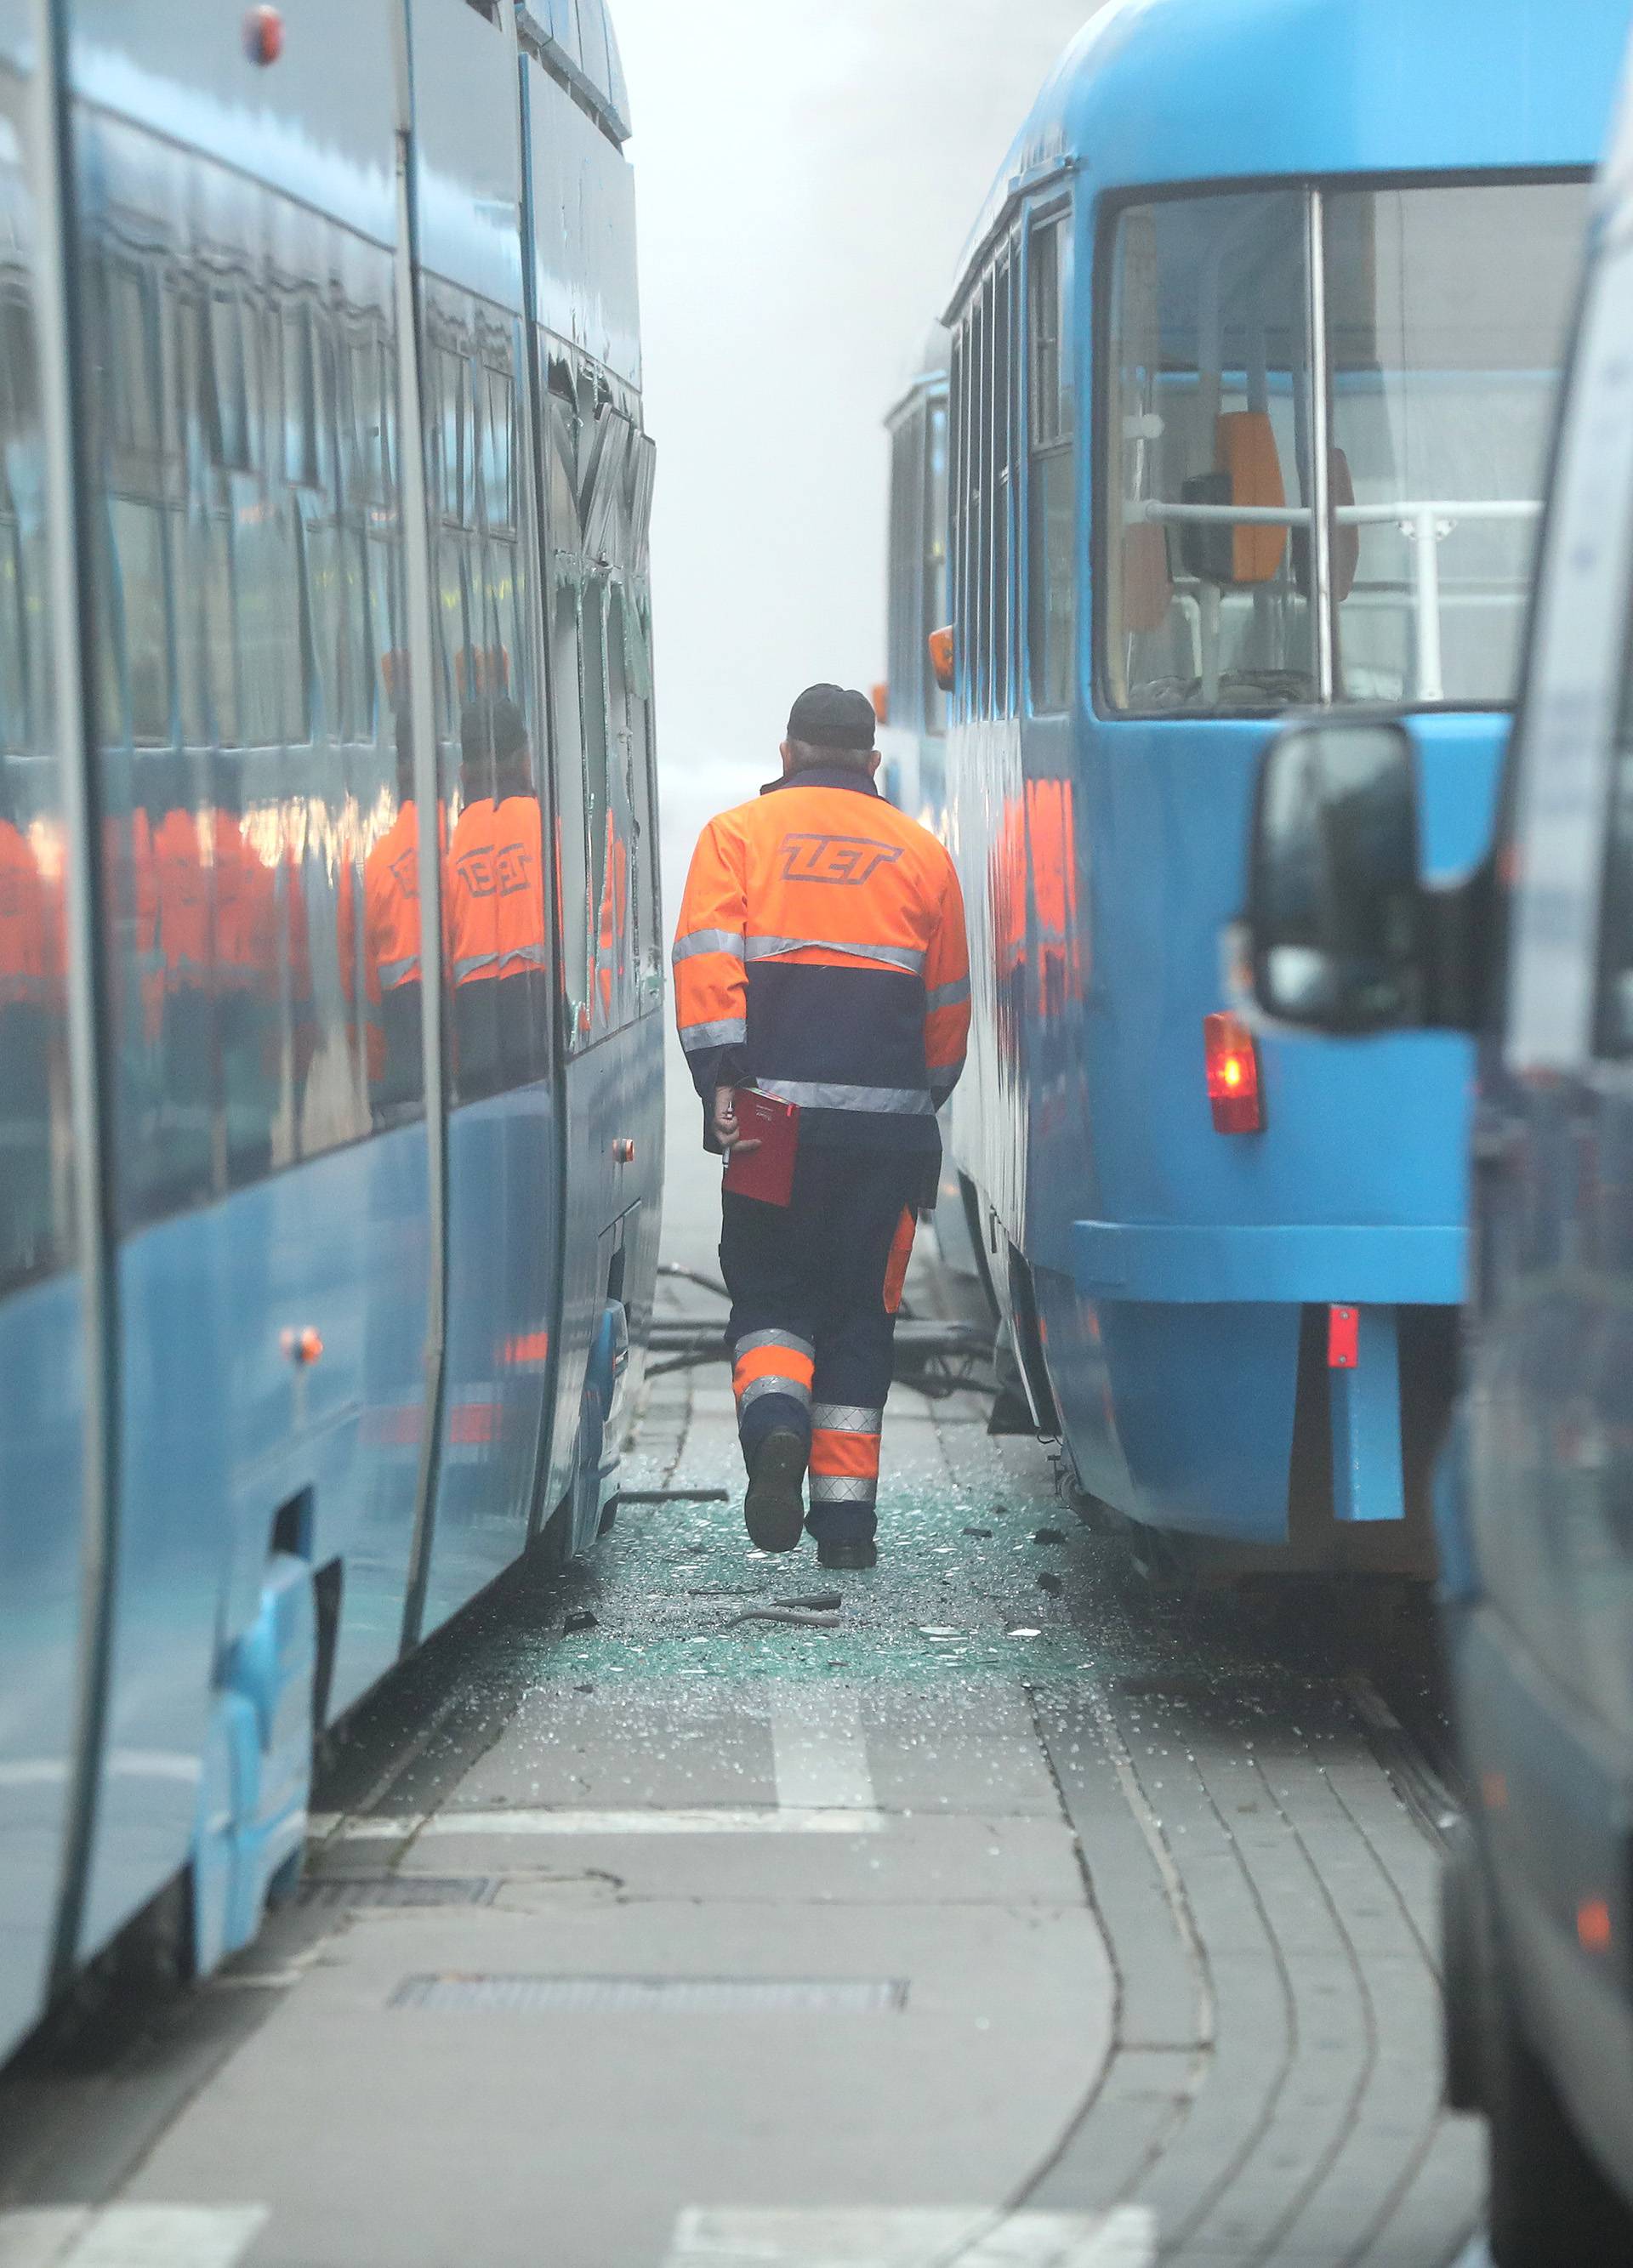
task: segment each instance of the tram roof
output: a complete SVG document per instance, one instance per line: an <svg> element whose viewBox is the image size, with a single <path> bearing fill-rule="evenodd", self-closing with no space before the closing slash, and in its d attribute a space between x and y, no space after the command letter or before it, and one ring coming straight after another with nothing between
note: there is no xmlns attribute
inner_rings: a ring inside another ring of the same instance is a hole
<svg viewBox="0 0 1633 2268"><path fill-rule="evenodd" d="M1110 0L1067 48L1011 150L975 230L960 273L968 274L1013 201L1060 173L1081 175L1095 194L1176 183L1301 176L1556 168L1595 164L1605 144L1629 27L1629 0Z"/></svg>
<svg viewBox="0 0 1633 2268"><path fill-rule="evenodd" d="M630 139L629 104L619 47L606 0L518 0L518 23L523 36L582 99L613 139L621 144Z"/></svg>

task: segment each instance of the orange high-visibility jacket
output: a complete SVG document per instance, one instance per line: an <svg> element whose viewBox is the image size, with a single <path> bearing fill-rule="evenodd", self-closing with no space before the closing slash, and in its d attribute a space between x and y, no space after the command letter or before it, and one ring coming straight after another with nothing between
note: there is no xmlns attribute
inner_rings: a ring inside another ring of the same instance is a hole
<svg viewBox="0 0 1633 2268"><path fill-rule="evenodd" d="M802 1142L938 1151L935 1111L954 1088L964 1064L970 1020L969 973L963 898L952 860L938 839L883 800L866 775L838 766L808 769L763 789L759 799L716 817L702 833L687 880L673 957L679 1032L706 1116L716 1086L750 1084L800 1106Z"/></svg>

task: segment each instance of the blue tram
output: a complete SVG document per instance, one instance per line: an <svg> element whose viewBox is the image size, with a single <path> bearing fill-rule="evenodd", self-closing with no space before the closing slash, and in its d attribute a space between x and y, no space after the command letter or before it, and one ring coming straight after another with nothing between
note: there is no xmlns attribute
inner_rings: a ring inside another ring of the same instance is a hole
<svg viewBox="0 0 1633 2268"><path fill-rule="evenodd" d="M978 225L950 313L953 666L947 821L971 905L977 983L972 1066L955 1103L955 1152L986 1228L1039 1426L1062 1436L1090 1509L1220 1566L1430 1572L1430 1469L1451 1392L1456 1308L1464 1287L1468 1043L1444 1034L1325 1049L1246 1028L1221 939L1238 911L1252 775L1274 720L1288 710L1400 703L1419 714L1431 867L1459 871L1486 846L1515 676L1550 420L1580 253L1589 170L1602 142L1629 11L1624 0L1580 0L1559 39L1534 0L1463 0L1430 12L1392 0L1144 0L1103 10L1068 51L1025 124Z"/></svg>
<svg viewBox="0 0 1633 2268"><path fill-rule="evenodd" d="M647 548L654 453L643 429L625 92L603 1L356 0L225 11L188 0L0 0L0 2055L82 1964L171 1884L187 1884L193 1956L204 1968L253 1935L267 1895L299 1864L314 1734L532 1543L572 1552L607 1521L655 1280L661 1124L661 994Z"/></svg>

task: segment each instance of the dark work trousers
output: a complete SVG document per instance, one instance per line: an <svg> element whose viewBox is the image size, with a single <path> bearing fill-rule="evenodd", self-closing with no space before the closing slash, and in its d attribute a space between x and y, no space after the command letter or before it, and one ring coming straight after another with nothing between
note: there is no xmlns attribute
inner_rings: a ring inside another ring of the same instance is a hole
<svg viewBox="0 0 1633 2268"><path fill-rule="evenodd" d="M926 1174L926 1159L905 1152L810 1146L797 1157L792 1203L786 1208L725 1192L720 1257L732 1306L728 1325L741 1440L747 1463L772 1430L793 1431L809 1444L809 1530L820 1540L862 1540L875 1535L882 1422L892 1373L895 1322Z"/></svg>

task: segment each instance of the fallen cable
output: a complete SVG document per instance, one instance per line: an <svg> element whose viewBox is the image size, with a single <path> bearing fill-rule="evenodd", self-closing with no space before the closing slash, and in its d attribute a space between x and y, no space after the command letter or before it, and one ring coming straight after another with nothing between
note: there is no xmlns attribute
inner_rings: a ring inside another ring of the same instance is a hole
<svg viewBox="0 0 1633 2268"><path fill-rule="evenodd" d="M769 1623L815 1629L832 1630L840 1627L841 1616L838 1612L813 1612L798 1609L772 1607L745 1610L730 1618L721 1627L724 1631L751 1623Z"/></svg>

